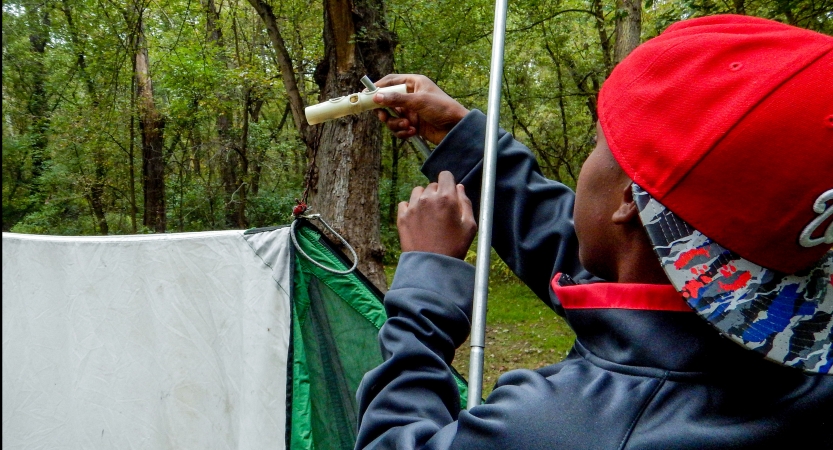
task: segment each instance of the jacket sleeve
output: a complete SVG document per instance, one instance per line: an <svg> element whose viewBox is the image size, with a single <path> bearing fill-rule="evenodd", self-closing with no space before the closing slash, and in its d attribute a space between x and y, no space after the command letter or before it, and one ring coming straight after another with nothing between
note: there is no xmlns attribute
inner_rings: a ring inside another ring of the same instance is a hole
<svg viewBox="0 0 833 450"><path fill-rule="evenodd" d="M385 299L388 318L379 333L380 344L385 362L365 375L358 389L359 421L356 449L440 450L455 449L501 450L570 448L587 450L619 447L646 400L651 398L659 381L653 378L632 376L614 377L607 370L590 363L573 351L564 362L536 370L514 370L502 375L485 403L466 410L461 410L459 392L450 368L455 351L469 335L473 291L474 267L455 258L429 253L409 252L402 254L396 274ZM612 399L627 399L611 407Z"/></svg>
<svg viewBox="0 0 833 450"><path fill-rule="evenodd" d="M464 342L470 332L474 271L471 265L451 257L421 252L402 253L396 274L384 301L389 318L380 330L379 339L385 362L365 375L358 390L359 424L356 449L441 449L462 448L493 449L526 448L524 443L532 442L528 425L557 412L541 405L549 387L544 377L532 371L515 371L503 377L505 386L496 389L490 397L489 403L461 412L459 392L450 367L456 348Z"/></svg>
<svg viewBox="0 0 833 450"><path fill-rule="evenodd" d="M544 178L532 152L501 128L498 135L498 151L492 247L521 280L531 288L535 294L561 315L562 311L556 299L550 295L549 283L556 272L568 274L576 280L588 280L593 277L578 262L578 246L573 223L574 192L566 185ZM486 121L485 114L474 109L449 133L423 165L422 172L432 181L436 181L439 171L450 170L458 182L463 184L475 210L475 218L479 214Z"/></svg>
<svg viewBox="0 0 833 450"><path fill-rule="evenodd" d="M421 252L408 252L401 255L396 274L384 301L388 317L379 334L380 345L385 362L365 375L357 393L359 405L359 428L356 449L427 448L449 448L448 438L455 434L455 421L460 411L459 394L450 367L456 348L464 342L470 330L471 298L473 294L474 269L471 265L451 257Z"/></svg>

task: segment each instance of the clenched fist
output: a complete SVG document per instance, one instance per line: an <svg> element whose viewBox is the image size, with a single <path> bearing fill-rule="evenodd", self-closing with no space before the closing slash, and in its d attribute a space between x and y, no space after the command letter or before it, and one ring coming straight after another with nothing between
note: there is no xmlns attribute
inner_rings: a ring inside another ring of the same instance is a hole
<svg viewBox="0 0 833 450"><path fill-rule="evenodd" d="M429 184L426 188L414 187L409 202L401 202L398 206L397 224L402 252L417 251L436 253L463 259L474 238L477 229L471 202L465 193L463 185L455 183L453 175L447 171L439 173L438 182Z"/></svg>
<svg viewBox="0 0 833 450"><path fill-rule="evenodd" d="M378 94L374 95L374 101L383 106L393 108L400 117L396 118L392 117L383 109L376 110L378 116L398 138L405 139L417 135L421 136L435 144L439 144L452 128L465 117L469 111L459 103L439 88L434 82L422 75L398 74L390 74L375 82L377 87L383 87L406 83L409 94L392 93Z"/></svg>

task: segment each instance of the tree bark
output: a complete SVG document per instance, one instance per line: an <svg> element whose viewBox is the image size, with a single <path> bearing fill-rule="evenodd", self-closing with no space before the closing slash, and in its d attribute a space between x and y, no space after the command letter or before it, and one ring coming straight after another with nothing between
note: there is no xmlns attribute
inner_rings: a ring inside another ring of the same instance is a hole
<svg viewBox="0 0 833 450"><path fill-rule="evenodd" d="M547 51L556 68L560 68L562 62L564 63L578 90L587 97L585 102L593 124L598 120L597 106L598 84L595 73L589 73L583 76L578 72L575 61L567 53L557 52L553 51L547 40L544 44ZM560 70L558 74L560 81Z"/></svg>
<svg viewBox="0 0 833 450"><path fill-rule="evenodd" d="M251 152L250 163L250 191L252 195L256 197L259 192L260 181L262 172L262 164L264 156L264 149L260 148L256 148ZM248 109L247 113L250 117L252 123L259 123L261 109L264 103L263 98L252 99L251 105ZM248 127L245 134L247 143L248 140Z"/></svg>
<svg viewBox="0 0 833 450"><path fill-rule="evenodd" d="M136 76L131 78L131 90L129 130L128 163L129 191L131 211L130 210L131 230L134 235L138 231L136 215L137 215L135 164L135 136L136 100ZM134 68L133 72L135 75L135 57L133 63Z"/></svg>
<svg viewBox="0 0 833 450"><path fill-rule="evenodd" d="M607 78L612 70L613 66L611 59L610 38L607 33L605 26L604 12L601 0L593 0L592 8L595 15L595 21L594 21L599 39L600 46L602 51L603 61L606 70L604 78Z"/></svg>
<svg viewBox="0 0 833 450"><path fill-rule="evenodd" d="M245 215L245 208L248 191L250 186L248 141L249 131L250 116L249 112L253 102L252 88L246 88L244 94L244 99L242 111L242 121L243 119L240 141L235 147L240 160L240 170L238 180L239 188L237 218L239 228L248 228L248 221Z"/></svg>
<svg viewBox="0 0 833 450"><path fill-rule="evenodd" d="M565 95L565 91L561 69L561 63L556 63L556 71L559 93L559 108L561 123L562 139L563 143L559 158L563 165L566 169L568 174L572 179L574 184L577 182L577 178L570 163L567 159L567 157L570 153L569 137L567 127L568 122L564 99ZM560 182L560 174L558 179Z"/></svg>
<svg viewBox="0 0 833 450"><path fill-rule="evenodd" d="M166 231L165 171L163 138L164 120L155 107L151 76L149 70L148 50L146 44L143 25L142 11L137 11L135 69L137 107L142 143L142 168L144 203L143 225L159 233Z"/></svg>
<svg viewBox="0 0 833 450"><path fill-rule="evenodd" d="M357 251L360 269L379 289L386 290L386 281L382 264L383 250L380 235L378 185L381 160L381 127L377 119L370 113L346 117L325 123L317 127L310 127L306 121L303 110L305 105L294 74L292 61L287 50L275 16L270 6L262 0L248 0L264 22L276 53L295 125L308 149L310 165L306 181L310 196L309 204L329 222ZM361 90L360 78L366 74L374 81L391 72L393 67L393 51L396 44L395 36L386 27L383 0L324 0L324 30L325 56L316 69L315 79L320 88L320 102Z"/></svg>
<svg viewBox="0 0 833 450"><path fill-rule="evenodd" d="M641 17L642 5L641 0L617 0L617 12L614 33L615 37L614 56L614 63L617 64L622 61L625 57L639 45L641 32Z"/></svg>
<svg viewBox="0 0 833 450"><path fill-rule="evenodd" d="M326 122L321 127L321 134L314 160L316 176L310 203L357 249L361 269L372 282L384 290L386 283L382 262L384 252L380 237L378 186L382 140L380 123L371 112ZM393 70L393 50L396 44L395 36L387 30L384 14L384 6L381 0L324 0L324 32L325 52L324 61L317 67L315 77L321 89L321 101L358 91L362 88L360 78L366 74L375 81Z"/></svg>
<svg viewBox="0 0 833 450"><path fill-rule="evenodd" d="M98 230L101 235L109 235L109 227L106 218L104 203L103 199L104 193L104 182L106 175L105 168L100 151L94 151L93 156L94 169L92 182L90 186L90 203L93 210L94 216L98 224Z"/></svg>

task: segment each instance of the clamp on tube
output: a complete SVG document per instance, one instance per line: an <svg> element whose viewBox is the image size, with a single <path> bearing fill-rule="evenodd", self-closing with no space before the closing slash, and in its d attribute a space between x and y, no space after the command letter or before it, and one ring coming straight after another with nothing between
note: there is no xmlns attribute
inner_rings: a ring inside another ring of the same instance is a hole
<svg viewBox="0 0 833 450"><path fill-rule="evenodd" d="M409 138L408 140L411 145L423 155L423 157L428 158L432 151L423 138L417 135ZM378 91L385 89L376 87L366 74L360 81L365 85L366 89L369 93L374 94ZM392 109L386 107L385 109L391 117L399 117L397 113Z"/></svg>
<svg viewBox="0 0 833 450"><path fill-rule="evenodd" d="M397 85L380 88L373 91L366 89L360 92L341 97L331 99L327 101L314 105L305 108L305 115L310 126L349 115L356 114L381 107L373 101L373 95L378 92L382 93L391 92L407 94L407 88L406 84Z"/></svg>

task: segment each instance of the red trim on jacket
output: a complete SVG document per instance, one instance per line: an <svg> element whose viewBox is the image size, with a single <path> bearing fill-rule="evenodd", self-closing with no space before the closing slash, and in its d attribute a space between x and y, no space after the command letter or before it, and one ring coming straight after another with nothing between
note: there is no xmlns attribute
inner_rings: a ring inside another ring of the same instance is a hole
<svg viewBox="0 0 833 450"><path fill-rule="evenodd" d="M598 283L579 285L562 286L558 284L561 274L557 273L551 282L551 287L565 309L621 309L686 312L693 312L693 310L685 301L672 285L637 284L633 283Z"/></svg>

